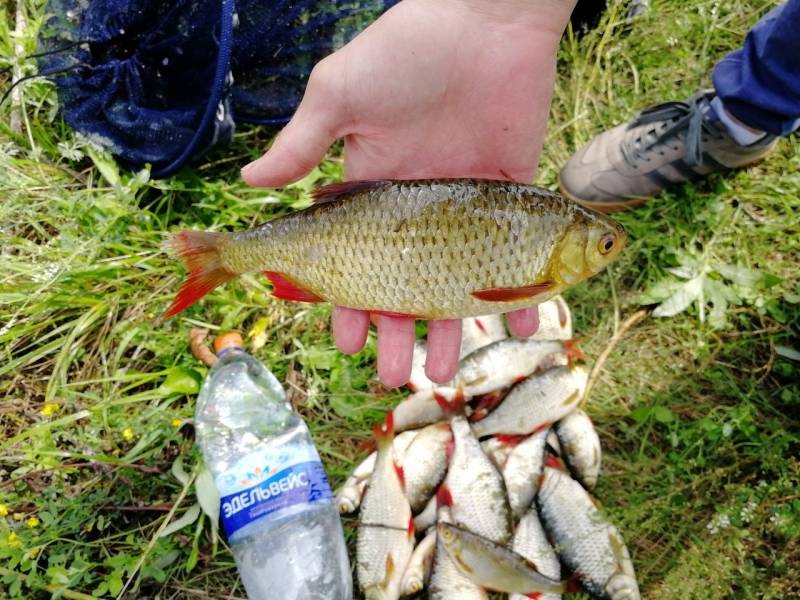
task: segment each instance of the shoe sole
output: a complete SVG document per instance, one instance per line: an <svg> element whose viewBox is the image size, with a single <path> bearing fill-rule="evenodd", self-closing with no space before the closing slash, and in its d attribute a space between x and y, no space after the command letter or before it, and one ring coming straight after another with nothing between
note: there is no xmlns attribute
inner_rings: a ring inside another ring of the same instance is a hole
<svg viewBox="0 0 800 600"><path fill-rule="evenodd" d="M641 206L647 202L648 198L632 198L628 200L601 202L591 201L579 198L570 193L562 185L558 185L562 195L573 201L586 207L604 213L612 213L632 209Z"/></svg>

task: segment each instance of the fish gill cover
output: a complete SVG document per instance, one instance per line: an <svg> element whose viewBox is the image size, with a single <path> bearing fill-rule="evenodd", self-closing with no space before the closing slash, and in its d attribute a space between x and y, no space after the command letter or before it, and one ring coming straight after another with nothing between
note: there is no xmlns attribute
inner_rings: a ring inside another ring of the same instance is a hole
<svg viewBox="0 0 800 600"><path fill-rule="evenodd" d="M40 75L51 78L56 85L63 118L73 128L110 150L124 166L135 170L150 163L153 177L164 177L176 171L190 159L231 138L235 122L278 124L288 121L300 100L311 70L316 62L347 42L398 0L237 0L61 0L50 0L39 38L38 59Z"/></svg>

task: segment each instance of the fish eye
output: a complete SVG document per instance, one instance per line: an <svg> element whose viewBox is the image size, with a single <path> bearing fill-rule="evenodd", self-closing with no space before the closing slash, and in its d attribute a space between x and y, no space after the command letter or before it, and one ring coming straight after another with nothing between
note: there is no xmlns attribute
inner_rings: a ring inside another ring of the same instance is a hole
<svg viewBox="0 0 800 600"><path fill-rule="evenodd" d="M616 240L616 235L612 233L608 233L601 238L598 244L598 250L601 255L607 254L614 248Z"/></svg>

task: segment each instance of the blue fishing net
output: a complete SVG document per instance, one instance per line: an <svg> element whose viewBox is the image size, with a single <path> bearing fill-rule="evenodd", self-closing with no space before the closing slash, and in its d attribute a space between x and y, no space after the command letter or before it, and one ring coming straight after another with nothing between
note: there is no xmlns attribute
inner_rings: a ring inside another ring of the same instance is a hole
<svg viewBox="0 0 800 600"><path fill-rule="evenodd" d="M110 150L124 166L136 169L150 163L153 177L169 176L193 157L231 138L236 121L276 125L288 121L301 98L313 64L348 41L398 0L49 0L39 39L38 57L40 73L56 82L63 119L72 127Z"/></svg>

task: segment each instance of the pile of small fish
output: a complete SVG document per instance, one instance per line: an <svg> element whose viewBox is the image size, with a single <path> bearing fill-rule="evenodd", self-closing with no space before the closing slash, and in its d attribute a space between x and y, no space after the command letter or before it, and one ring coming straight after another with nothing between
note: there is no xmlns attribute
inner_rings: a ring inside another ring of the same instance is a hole
<svg viewBox="0 0 800 600"><path fill-rule="evenodd" d="M564 593L583 588L596 597L611 600L638 600L640 596L632 562L621 536L596 505L588 491L597 481L601 458L600 440L588 416L580 409L589 374L581 367L571 364L578 353L573 345L571 317L565 301L559 295L540 305L539 331L528 339L508 338L502 319L497 315L464 319L461 359L457 375L448 385L438 386L424 376L424 347L415 348L415 361L409 388L413 391L373 430L378 449L360 463L336 495L341 513L360 511L356 562L359 587L368 600L389 600L419 592L427 584L432 600L487 600L488 590L507 593L514 600L556 600Z"/></svg>

